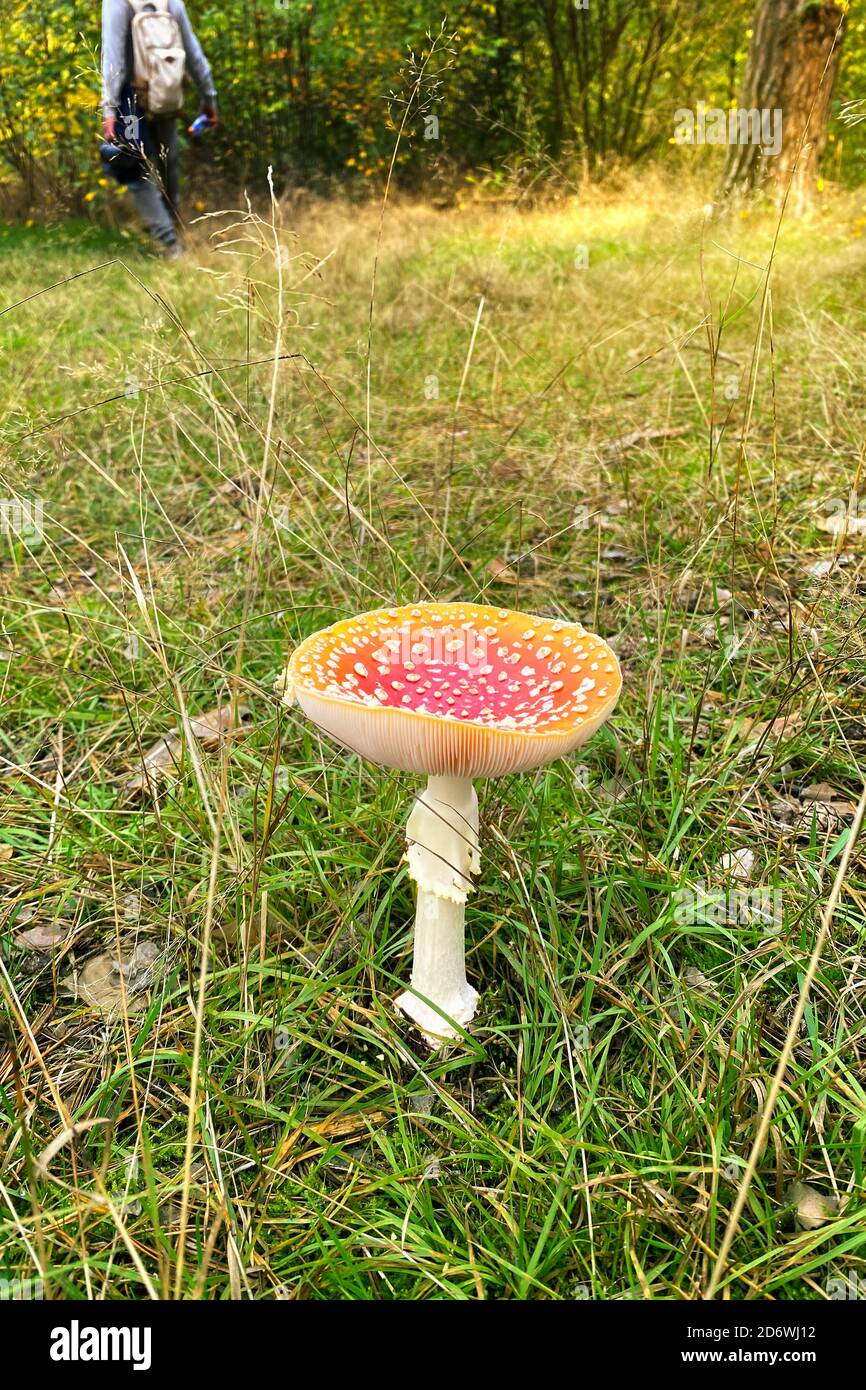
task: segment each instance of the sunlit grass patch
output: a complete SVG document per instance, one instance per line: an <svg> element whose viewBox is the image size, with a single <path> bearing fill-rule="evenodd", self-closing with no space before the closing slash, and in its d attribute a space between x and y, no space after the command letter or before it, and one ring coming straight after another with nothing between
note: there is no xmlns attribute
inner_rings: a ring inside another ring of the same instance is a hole
<svg viewBox="0 0 866 1390"><path fill-rule="evenodd" d="M56 242L35 228L13 237L11 301L79 275L0 318L4 354L2 468L5 496L43 501L40 537L2 536L2 985L12 1047L4 1066L5 1187L16 1216L3 1235L3 1266L62 1295L321 1298L686 1298L706 1287L863 781L863 536L839 540L818 521L855 483L865 415L859 376L863 247L845 236L846 201L804 231L783 231L770 300L761 287L776 228L770 219L706 221L700 191L648 186L552 209L394 207L385 219L373 316L369 413L365 362L378 209L318 205L281 229L228 217L199 224L190 263L165 267L95 233ZM432 1057L391 1008L409 961L413 887L400 863L414 779L371 767L325 741L272 691L291 645L340 616L397 601L458 596L581 619L616 646L626 679L619 710L581 758L483 788L484 871L468 907L468 972L483 1000L468 1043ZM732 1297L826 1297L828 1279L862 1270L862 857L855 855L727 1275ZM76 994L76 979L96 955L123 959L108 1017ZM837 1213L809 1232L790 1219L786 1192L799 1179L840 1200ZM38 1170L34 1161L69 1120L100 1120ZM163 739L172 743L153 786L141 785L141 760ZM144 940L158 948L153 972L141 976L123 954ZM779 916L750 915L748 892L766 891ZM224 719L215 735L183 726L218 710ZM749 880L734 879L726 857L748 850ZM289 245L281 313L275 245ZM81 274L117 253L128 265Z"/></svg>

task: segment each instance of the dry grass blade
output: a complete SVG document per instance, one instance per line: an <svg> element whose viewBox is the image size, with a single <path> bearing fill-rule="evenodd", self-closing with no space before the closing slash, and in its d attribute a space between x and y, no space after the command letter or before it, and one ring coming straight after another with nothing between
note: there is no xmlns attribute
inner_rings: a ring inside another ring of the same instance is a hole
<svg viewBox="0 0 866 1390"><path fill-rule="evenodd" d="M112 1122L106 1117L94 1117L90 1119L79 1121L59 1132L35 1159L35 1169L42 1178L48 1176L48 1169L53 1158L68 1144L94 1127L100 1125L106 1125Z"/></svg>

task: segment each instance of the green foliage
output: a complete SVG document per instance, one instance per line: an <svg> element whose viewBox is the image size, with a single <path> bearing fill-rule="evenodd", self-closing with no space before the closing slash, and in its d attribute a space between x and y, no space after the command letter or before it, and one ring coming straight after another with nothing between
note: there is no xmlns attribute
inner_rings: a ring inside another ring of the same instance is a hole
<svg viewBox="0 0 866 1390"><path fill-rule="evenodd" d="M323 185L336 178L363 187L383 184L401 131L395 169L404 184L427 191L458 176L474 180L518 172L527 181L580 167L596 170L650 156L679 157L670 147L675 110L703 103L724 106L736 101L748 44L752 0L719 6L710 0L605 0L582 9L570 0L473 0L455 12L432 10L420 0L362 0L348 7L339 0L234 0L203 4L190 0L190 14L213 68L221 100L224 125L201 145L195 164L205 182L262 189L269 166L277 184ZM63 209L117 193L112 182L102 177L98 159L100 6L67 0L0 0L5 42L0 68L0 187L32 208ZM849 18L836 107L859 97L866 63L866 24ZM866 137L857 124L835 123L828 150L832 175L860 180Z"/></svg>

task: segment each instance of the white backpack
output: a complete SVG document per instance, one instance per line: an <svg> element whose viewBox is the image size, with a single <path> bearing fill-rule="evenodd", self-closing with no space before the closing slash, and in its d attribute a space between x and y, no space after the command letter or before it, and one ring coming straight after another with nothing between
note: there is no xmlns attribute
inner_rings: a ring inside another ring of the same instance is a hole
<svg viewBox="0 0 866 1390"><path fill-rule="evenodd" d="M159 117L178 114L182 108L186 57L179 22L169 9L168 0L128 0L133 13L131 22L134 66L133 84L141 107L147 115Z"/></svg>

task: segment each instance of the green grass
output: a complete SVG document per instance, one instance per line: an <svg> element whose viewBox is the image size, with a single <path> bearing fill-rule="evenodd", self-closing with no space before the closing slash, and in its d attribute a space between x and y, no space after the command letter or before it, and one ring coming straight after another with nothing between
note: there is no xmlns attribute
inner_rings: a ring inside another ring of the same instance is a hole
<svg viewBox="0 0 866 1390"><path fill-rule="evenodd" d="M768 300L762 290L776 225L767 215L704 223L702 190L646 183L533 211L391 207L380 247L373 321L370 448L366 442L365 354L378 210L318 204L277 233L288 252L280 311L270 229L256 218L203 222L190 261L164 267L127 239L86 227L6 229L0 239L10 311L0 316L2 496L43 499L42 540L2 539L2 988L9 1046L2 1065L0 1277L40 1275L53 1296L366 1299L695 1298L707 1287L851 822L850 812L810 821L798 791L821 781L856 803L864 758L863 536L851 536L829 576L808 572L837 548L816 517L856 481L866 417L862 372L866 256L852 203L836 198L806 226L783 227ZM466 1043L431 1057L390 1005L408 974L413 900L401 855L415 780L366 765L321 740L298 709L281 710L272 685L295 642L350 612L428 596L478 598L583 620L615 645L626 675L620 708L579 760L481 786L483 871L468 908L469 974L483 1001ZM864 1275L864 859L856 850L722 1284L731 1298L824 1298L830 1277ZM118 940L152 940L160 954L141 1012L108 1020L60 985ZM127 790L140 754L180 722L236 698L249 708L242 727L146 795ZM741 847L755 852L752 887L780 893L782 923L677 919L677 889L722 883L719 857ZM786 1192L799 1180L843 1201L815 1230L790 1222ZM70 1121L96 1121L40 1168L36 1158ZM17 945L20 930L60 927L53 951ZM762 743L745 721L796 718ZM645 429L670 432L618 450L613 441ZM590 247L589 269L574 268L575 246Z"/></svg>

